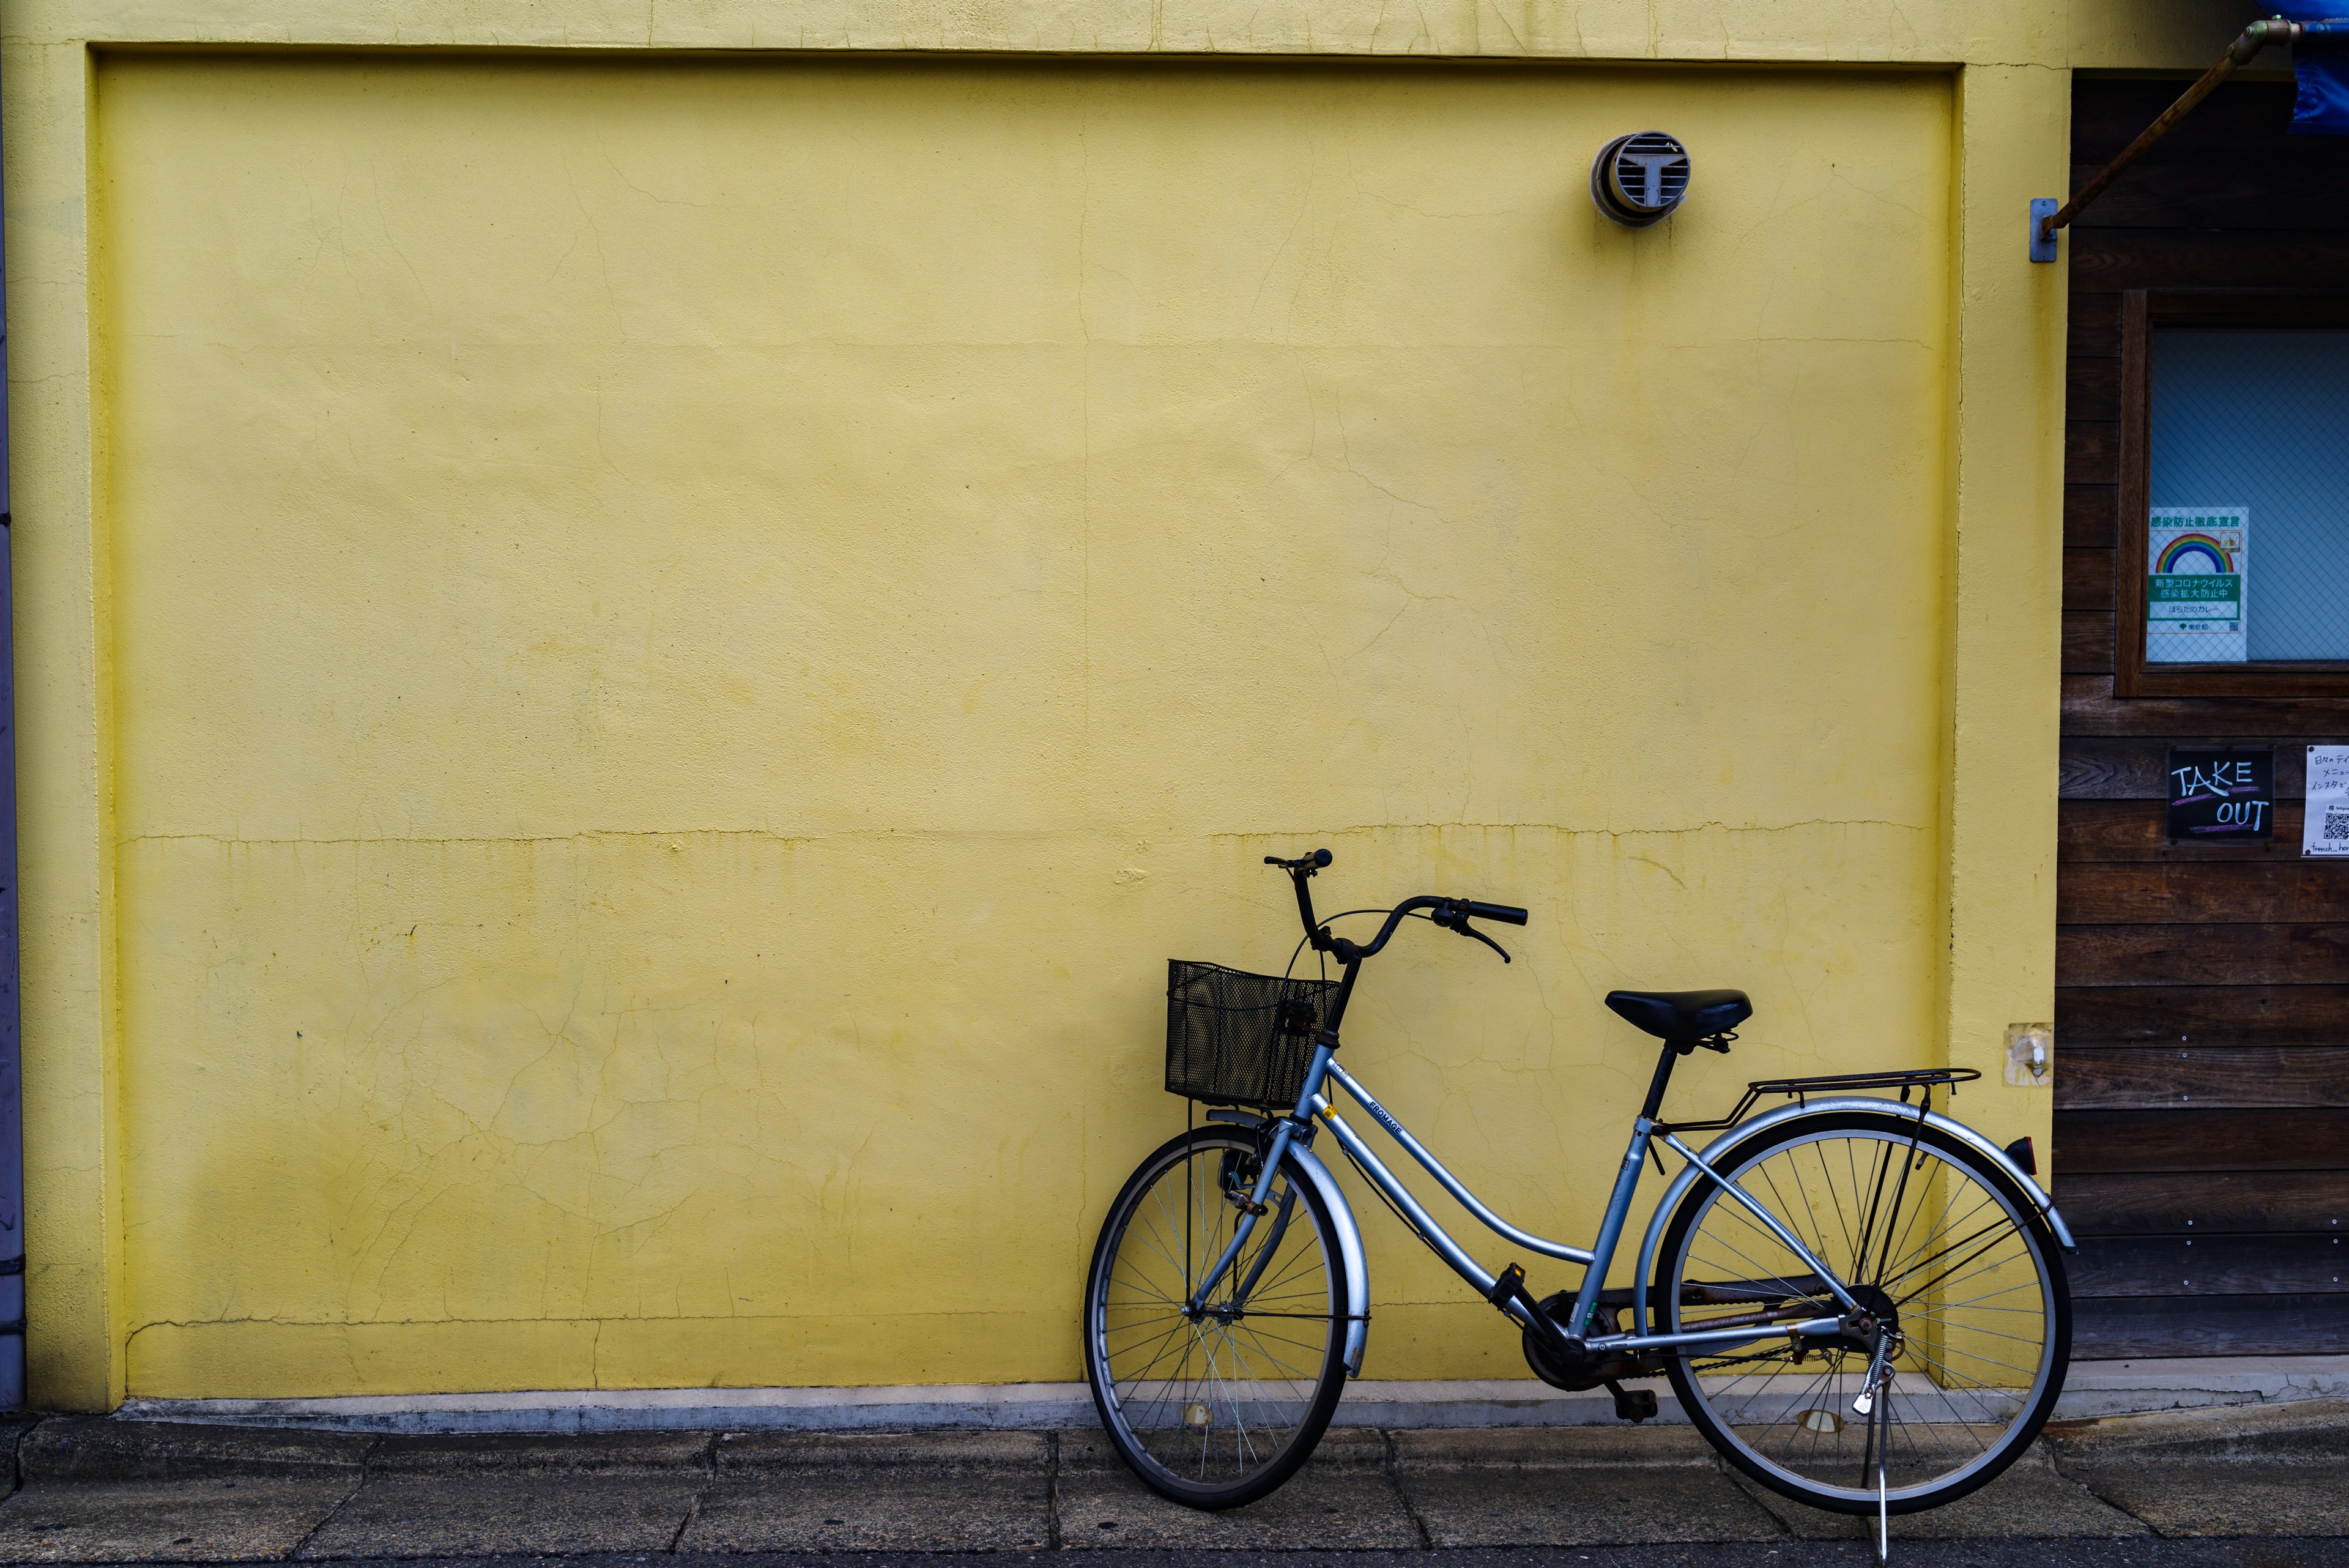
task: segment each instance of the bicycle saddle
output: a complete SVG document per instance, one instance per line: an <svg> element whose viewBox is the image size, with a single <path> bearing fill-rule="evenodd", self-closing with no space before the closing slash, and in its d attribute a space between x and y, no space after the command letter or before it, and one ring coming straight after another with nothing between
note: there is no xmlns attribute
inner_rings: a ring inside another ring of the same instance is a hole
<svg viewBox="0 0 2349 1568"><path fill-rule="evenodd" d="M1752 1015L1754 1008L1745 993L1732 989L1668 992L1611 992L1603 999L1610 1009L1642 1031L1672 1044L1688 1044L1726 1033Z"/></svg>

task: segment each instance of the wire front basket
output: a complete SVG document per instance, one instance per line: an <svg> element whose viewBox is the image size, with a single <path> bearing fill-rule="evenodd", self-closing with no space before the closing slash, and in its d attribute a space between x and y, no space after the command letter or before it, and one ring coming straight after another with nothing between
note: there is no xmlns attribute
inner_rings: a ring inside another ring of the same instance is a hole
<svg viewBox="0 0 2349 1568"><path fill-rule="evenodd" d="M1263 976L1202 962L1169 961L1166 1091L1208 1104L1293 1107L1301 1091L1314 1048L1313 1042L1339 981Z"/></svg>

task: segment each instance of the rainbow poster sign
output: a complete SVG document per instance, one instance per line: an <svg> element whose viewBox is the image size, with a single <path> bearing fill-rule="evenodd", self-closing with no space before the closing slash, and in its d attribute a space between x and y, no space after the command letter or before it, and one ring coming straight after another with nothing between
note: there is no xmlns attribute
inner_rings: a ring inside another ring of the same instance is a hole
<svg viewBox="0 0 2349 1568"><path fill-rule="evenodd" d="M2152 507L2148 547L2146 658L2147 662L2241 662L2247 659L2248 507L2241 506Z"/></svg>

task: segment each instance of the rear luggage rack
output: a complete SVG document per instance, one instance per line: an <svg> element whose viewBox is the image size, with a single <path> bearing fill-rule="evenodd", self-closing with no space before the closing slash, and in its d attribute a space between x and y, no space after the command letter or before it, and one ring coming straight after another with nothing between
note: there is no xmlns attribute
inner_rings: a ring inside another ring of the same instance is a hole
<svg viewBox="0 0 2349 1568"><path fill-rule="evenodd" d="M1933 1088L1945 1085L1953 1098L1957 1084L1981 1078L1979 1070L1959 1068L1881 1071L1750 1081L1744 1096L1727 1117L1708 1121L1675 1123L1659 1131L1708 1130L1724 1128L1742 1121L1760 1098L1778 1094L1806 1106L1810 1096L1870 1089L1899 1088L1900 1103L1908 1104L1912 1088L1923 1091L1923 1103L1929 1104Z"/></svg>

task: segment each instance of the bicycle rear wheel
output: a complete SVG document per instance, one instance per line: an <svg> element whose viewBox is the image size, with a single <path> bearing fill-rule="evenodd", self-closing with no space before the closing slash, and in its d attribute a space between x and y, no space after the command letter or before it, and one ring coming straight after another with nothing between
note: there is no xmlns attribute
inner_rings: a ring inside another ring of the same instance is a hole
<svg viewBox="0 0 2349 1568"><path fill-rule="evenodd" d="M1760 1340L1711 1355L1692 1351L1669 1366L1675 1389L1691 1418L1731 1463L1774 1490L1825 1511L1875 1512L1881 1456L1888 1511L1900 1514L1940 1505L1984 1485L2011 1465L2039 1432L2061 1391L2069 1356L2072 1310L2061 1257L2030 1199L1993 1160L1899 1111L1820 1111L1760 1132L1710 1163L1724 1178L1788 1227L1874 1318L1892 1329L1889 1382L1867 1415L1853 1407L1867 1384L1872 1349L1855 1337ZM1666 1231L1656 1282L1658 1322L1682 1333L1770 1313L1784 1321L1845 1314L1826 1285L1719 1184L1702 1179L1685 1197Z"/></svg>
<svg viewBox="0 0 2349 1568"><path fill-rule="evenodd" d="M1146 1484L1174 1501L1209 1511L1238 1506L1268 1495L1305 1463L1327 1426L1342 1392L1344 1332L1350 1305L1331 1216L1299 1165L1284 1160L1246 1246L1197 1314L1185 1310L1192 1293L1230 1241L1241 1213L1226 1192L1251 1188L1261 1170L1264 1138L1253 1129L1213 1123L1171 1140L1150 1156L1127 1181L1104 1221L1088 1277L1082 1325L1088 1378L1104 1427L1125 1460Z"/></svg>

